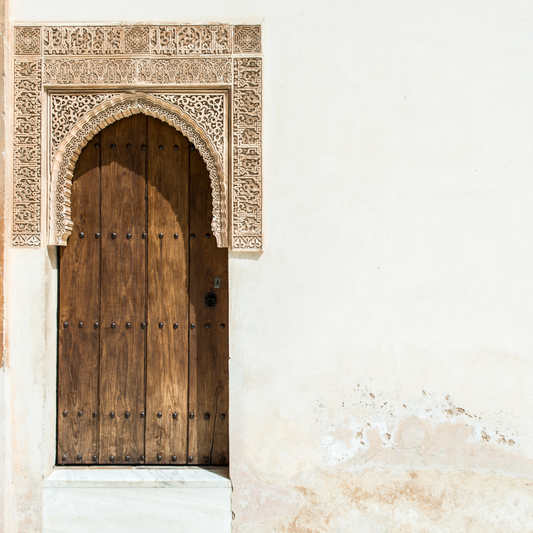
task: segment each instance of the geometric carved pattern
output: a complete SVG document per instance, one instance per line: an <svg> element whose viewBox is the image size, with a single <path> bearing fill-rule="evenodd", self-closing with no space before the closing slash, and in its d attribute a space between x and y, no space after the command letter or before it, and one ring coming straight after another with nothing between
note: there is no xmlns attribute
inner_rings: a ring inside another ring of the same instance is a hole
<svg viewBox="0 0 533 533"><path fill-rule="evenodd" d="M230 44L231 26L220 25L209 25L119 26L77 26L73 27L57 26L44 28L44 52L45 56L62 55L120 55L133 53L137 54L141 53L167 55L217 55L230 53Z"/></svg>
<svg viewBox="0 0 533 533"><path fill-rule="evenodd" d="M140 93L123 93L100 103L84 116L60 143L52 165L51 194L52 204L50 224L50 235L49 244L65 245L72 228L70 212L70 191L75 164L81 150L97 132L117 120L138 113L150 115L170 124L183 133L198 149L206 165L210 175L213 205L212 210L212 232L216 239L219 247L227 247L227 185L225 181L220 159L203 132L193 122L186 119L182 113L171 105L151 95Z"/></svg>
<svg viewBox="0 0 533 533"><path fill-rule="evenodd" d="M19 55L39 55L41 52L41 48L40 35L41 37L40 27L18 27L15 31L15 53Z"/></svg>
<svg viewBox="0 0 533 533"><path fill-rule="evenodd" d="M134 53L141 54L150 52L150 29L146 26L125 27L125 53Z"/></svg>
<svg viewBox="0 0 533 533"><path fill-rule="evenodd" d="M233 224L233 249L262 250L262 203L261 140L262 136L261 125L262 82L261 77L261 58L240 58L234 60L234 99L233 122L233 187L232 202Z"/></svg>
<svg viewBox="0 0 533 533"><path fill-rule="evenodd" d="M42 114L41 97L41 60L29 61L15 61L14 149L13 218L13 245L25 247L39 247L41 243L41 118Z"/></svg>
<svg viewBox="0 0 533 533"><path fill-rule="evenodd" d="M142 112L157 117L179 128L197 147L209 168L213 194L213 213L212 228L219 246L228 246L229 240L234 250L253 251L262 250L262 177L261 154L262 130L262 95L261 26L216 24L206 25L94 25L87 26L15 26L15 53L19 55L42 55L38 60L15 59L15 89L13 231L13 246L40 247L43 242L41 212L42 188L47 185L49 193L48 243L65 245L70 228L69 185L78 150L101 128L127 114ZM41 125L45 120L50 134L49 152L41 155ZM52 174L42 183L43 155L52 166ZM49 115L43 115L42 96L48 97ZM234 57L233 53L255 55L255 57ZM231 188L228 182L229 167L233 174ZM232 114L231 131L227 113L231 110ZM232 139L232 153L228 152L230 134ZM229 201L233 218L228 219ZM142 92L132 94L140 84ZM226 94L232 95L232 102L226 101Z"/></svg>
<svg viewBox="0 0 533 533"><path fill-rule="evenodd" d="M261 54L261 27L256 25L253 26L247 25L234 26L235 35L234 36L234 52L238 54Z"/></svg>

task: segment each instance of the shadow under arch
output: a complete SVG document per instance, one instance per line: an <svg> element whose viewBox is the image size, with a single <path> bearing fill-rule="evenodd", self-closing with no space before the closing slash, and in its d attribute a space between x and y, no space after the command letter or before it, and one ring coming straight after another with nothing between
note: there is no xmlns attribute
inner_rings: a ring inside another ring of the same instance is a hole
<svg viewBox="0 0 533 533"><path fill-rule="evenodd" d="M220 156L203 130L178 108L153 96L140 92L120 94L97 105L77 122L61 142L52 162L49 202L49 245L65 246L74 226L71 219L70 197L74 169L81 151L96 134L110 124L134 114L142 113L159 119L174 127L189 139L199 151L207 167L210 177L212 197L212 215L211 230L216 239L218 247L228 247L228 215L227 211L228 201L227 196L228 186Z"/></svg>

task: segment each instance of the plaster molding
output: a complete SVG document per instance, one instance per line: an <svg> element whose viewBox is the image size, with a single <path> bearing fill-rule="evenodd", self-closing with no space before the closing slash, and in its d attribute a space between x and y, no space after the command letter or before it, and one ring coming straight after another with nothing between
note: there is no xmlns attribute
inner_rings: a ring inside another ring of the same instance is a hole
<svg viewBox="0 0 533 533"><path fill-rule="evenodd" d="M257 251L262 249L262 70L260 25L110 25L44 26L33 24L15 26L15 109L14 144L13 247L40 247L45 243L64 246L72 228L70 217L70 187L74 166L80 151L98 130L128 114L143 113L159 118L179 129L196 145L206 162L210 174L213 194L212 230L219 246L229 246L238 251ZM47 206L47 219L43 220L43 195ZM48 228L48 235L43 235L42 227ZM41 134L49 131L49 140Z"/></svg>

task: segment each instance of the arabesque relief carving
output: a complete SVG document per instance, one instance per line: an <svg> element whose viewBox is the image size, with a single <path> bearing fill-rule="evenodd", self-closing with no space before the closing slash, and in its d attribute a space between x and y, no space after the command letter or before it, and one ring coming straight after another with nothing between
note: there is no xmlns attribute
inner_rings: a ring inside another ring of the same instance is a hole
<svg viewBox="0 0 533 533"><path fill-rule="evenodd" d="M68 134L62 139L55 153L52 164L51 194L52 204L50 223L50 244L65 245L72 229L72 223L70 215L70 190L75 164L82 149L95 134L110 124L132 114L141 113L152 116L170 124L183 133L195 146L203 157L210 175L213 205L212 231L220 247L227 247L227 185L226 174L223 170L223 160L205 131L178 107L155 96L141 93L130 94L123 93L102 101L71 126Z"/></svg>
<svg viewBox="0 0 533 533"><path fill-rule="evenodd" d="M180 109L199 125L213 144L222 159L225 160L225 141L226 137L225 118L225 94L174 94L154 93L153 96L170 103Z"/></svg>
<svg viewBox="0 0 533 533"><path fill-rule="evenodd" d="M179 109L190 117L191 121L196 123L204 132L216 149L222 160L225 160L225 140L226 136L225 115L225 93L206 94L158 93L149 93L155 97L171 104ZM55 153L60 142L83 116L88 113L97 105L116 96L121 93L89 93L85 94L51 94L51 122L52 158Z"/></svg>
<svg viewBox="0 0 533 533"><path fill-rule="evenodd" d="M261 169L262 75L260 26L234 26L217 24L213 25L36 26L19 26L15 28L15 52L21 56L34 55L39 58L15 58L15 124L13 216L13 246L40 247L43 243L65 245L71 229L69 197L73 169L80 151L90 138L108 124L132 113L144 113L166 121L184 133L197 147L205 160L211 176L213 199L212 230L219 246L231 246L234 250L253 251L262 250L262 174ZM48 194L48 221L42 220L43 191ZM49 140L43 143L41 136L42 124L49 133ZM48 230L47 238L42 234L43 224Z"/></svg>
<svg viewBox="0 0 533 533"><path fill-rule="evenodd" d="M27 61L15 61L14 143L13 152L13 168L14 172L13 189L13 245L23 247L39 247L41 243L41 130L42 108L41 71L41 60Z"/></svg>
<svg viewBox="0 0 533 533"><path fill-rule="evenodd" d="M55 154L60 143L80 119L97 105L103 101L105 101L117 95L113 93L105 93L101 94L52 94L50 99L51 101L51 136L52 148L51 153L52 159Z"/></svg>
<svg viewBox="0 0 533 533"><path fill-rule="evenodd" d="M262 89L261 78L261 58L239 58L234 61L233 141L234 150L233 159L233 192L232 196L233 230L233 248L247 250L262 249L261 231L262 223L261 140L262 136L261 125Z"/></svg>
<svg viewBox="0 0 533 533"><path fill-rule="evenodd" d="M232 84L231 59L207 58L139 59L114 58L60 59L51 59L45 58L44 63L43 81L45 85L59 85L63 84L86 85L138 84L179 85L201 85L210 84L217 85Z"/></svg>

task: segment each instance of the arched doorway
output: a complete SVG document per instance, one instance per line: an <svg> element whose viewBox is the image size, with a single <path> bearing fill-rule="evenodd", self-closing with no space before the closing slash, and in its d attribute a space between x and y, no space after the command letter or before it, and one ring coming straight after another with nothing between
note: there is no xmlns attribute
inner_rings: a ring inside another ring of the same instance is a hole
<svg viewBox="0 0 533 533"><path fill-rule="evenodd" d="M80 154L74 174L71 199L73 230L66 247L59 250L59 292L57 464L106 465L225 465L228 460L228 249L218 248L211 234L211 189L207 168L199 153L180 132L156 118L138 114L110 125L92 139Z"/></svg>

